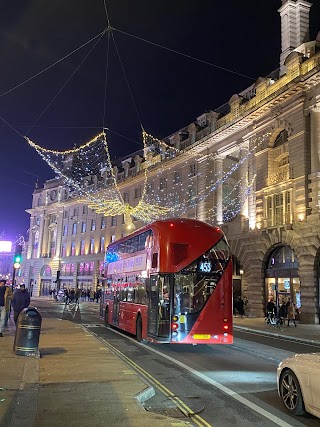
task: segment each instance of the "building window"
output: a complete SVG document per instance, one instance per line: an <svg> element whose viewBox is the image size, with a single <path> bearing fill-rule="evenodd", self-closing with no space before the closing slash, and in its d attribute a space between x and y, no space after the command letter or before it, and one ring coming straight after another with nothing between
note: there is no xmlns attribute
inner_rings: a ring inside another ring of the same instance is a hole
<svg viewBox="0 0 320 427"><path fill-rule="evenodd" d="M93 254L94 252L94 239L92 239L94 238L90 239L90 254Z"/></svg>
<svg viewBox="0 0 320 427"><path fill-rule="evenodd" d="M174 184L180 183L181 179L181 175L180 172L175 172L174 175Z"/></svg>
<svg viewBox="0 0 320 427"><path fill-rule="evenodd" d="M35 224L39 226L40 224L40 217L37 217L35 221L37 223Z"/></svg>
<svg viewBox="0 0 320 427"><path fill-rule="evenodd" d="M167 188L167 178L160 178L160 187L159 185L160 190L168 189Z"/></svg>
<svg viewBox="0 0 320 427"><path fill-rule="evenodd" d="M78 208L74 208L73 211L73 216L77 216L78 214Z"/></svg>
<svg viewBox="0 0 320 427"><path fill-rule="evenodd" d="M75 256L75 242L72 242L71 245L71 256Z"/></svg>
<svg viewBox="0 0 320 427"><path fill-rule="evenodd" d="M96 229L96 222L93 218L91 222L91 231L95 231Z"/></svg>
<svg viewBox="0 0 320 427"><path fill-rule="evenodd" d="M193 164L189 165L189 176L192 177L196 176L196 164Z"/></svg>
<svg viewBox="0 0 320 427"><path fill-rule="evenodd" d="M264 225L265 227L272 226L276 226L285 224L289 224L292 222L291 191L285 191L271 196L267 196L265 200L265 212L266 220Z"/></svg>
<svg viewBox="0 0 320 427"><path fill-rule="evenodd" d="M85 205L83 205L82 212L84 214L88 213L87 212L87 206Z"/></svg>
<svg viewBox="0 0 320 427"><path fill-rule="evenodd" d="M154 190L154 183L152 182L153 183L148 183L146 189L146 194L152 194Z"/></svg>
<svg viewBox="0 0 320 427"><path fill-rule="evenodd" d="M194 206L195 202L195 200L196 192L194 187L190 187L188 190L188 205L190 206Z"/></svg>
<svg viewBox="0 0 320 427"><path fill-rule="evenodd" d="M116 238L116 236L115 235L111 235L110 242L111 243L115 242Z"/></svg>
<svg viewBox="0 0 320 427"><path fill-rule="evenodd" d="M80 255L84 255L85 253L85 242L83 239L80 243Z"/></svg>
<svg viewBox="0 0 320 427"><path fill-rule="evenodd" d="M72 233L73 235L77 233L77 223L73 223L72 229Z"/></svg>
<svg viewBox="0 0 320 427"><path fill-rule="evenodd" d="M134 195L135 193L135 199L142 197L141 196L141 189L140 188L136 188L135 191Z"/></svg>
<svg viewBox="0 0 320 427"><path fill-rule="evenodd" d="M67 211L63 211L63 219L66 219L68 215L68 212Z"/></svg>
<svg viewBox="0 0 320 427"><path fill-rule="evenodd" d="M174 193L174 204L176 205L180 205L180 194L178 193Z"/></svg>
<svg viewBox="0 0 320 427"><path fill-rule="evenodd" d="M94 262L90 262L89 265L89 274L92 275L94 274Z"/></svg>
<svg viewBox="0 0 320 427"><path fill-rule="evenodd" d="M106 218L103 216L101 219L101 229L105 229L106 227Z"/></svg>
<svg viewBox="0 0 320 427"><path fill-rule="evenodd" d="M67 236L68 232L68 227L69 226L65 225L63 227L63 236Z"/></svg>
<svg viewBox="0 0 320 427"><path fill-rule="evenodd" d="M105 251L105 237L103 236L101 236L100 241L100 252L104 253Z"/></svg>
<svg viewBox="0 0 320 427"><path fill-rule="evenodd" d="M117 224L117 219L114 215L111 219L111 226L116 226Z"/></svg>
<svg viewBox="0 0 320 427"><path fill-rule="evenodd" d="M86 231L86 222L82 222L81 233L85 233Z"/></svg>
<svg viewBox="0 0 320 427"><path fill-rule="evenodd" d="M61 255L62 257L66 257L66 243L62 243Z"/></svg>
<svg viewBox="0 0 320 427"><path fill-rule="evenodd" d="M129 194L130 193L126 192L124 193L123 194L123 199L125 203L129 203Z"/></svg>

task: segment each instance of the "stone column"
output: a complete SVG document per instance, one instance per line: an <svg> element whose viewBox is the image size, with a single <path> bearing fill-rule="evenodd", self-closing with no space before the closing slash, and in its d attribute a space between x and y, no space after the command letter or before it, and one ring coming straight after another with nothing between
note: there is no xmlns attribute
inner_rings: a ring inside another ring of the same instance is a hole
<svg viewBox="0 0 320 427"><path fill-rule="evenodd" d="M46 245L45 230L47 230L47 225L48 227L47 221L48 221L45 217L45 213L42 213L40 216L39 236L39 240L37 252L37 258L40 258L42 254L42 250L45 246Z"/></svg>
<svg viewBox="0 0 320 427"><path fill-rule="evenodd" d="M215 223L215 218L213 218L213 195L210 191L210 182L214 176L214 163L212 159L208 156L203 159L203 160L198 162L198 194L201 200L197 206L197 218L203 221L211 223Z"/></svg>
<svg viewBox="0 0 320 427"><path fill-rule="evenodd" d="M35 232L33 228L34 224L34 217L31 217L30 220L29 237L27 252L27 257L28 261L31 257L32 259L32 254L34 242Z"/></svg>
<svg viewBox="0 0 320 427"><path fill-rule="evenodd" d="M311 200L310 205L312 213L318 213L320 210L320 103L318 103L310 110L311 124L311 173L309 177L311 182L309 186L311 190L310 195Z"/></svg>
<svg viewBox="0 0 320 427"><path fill-rule="evenodd" d="M311 174L318 173L320 172L320 102L312 108L310 113L311 117Z"/></svg>
<svg viewBox="0 0 320 427"><path fill-rule="evenodd" d="M250 229L254 229L256 225L256 197L255 193L256 187L256 181L254 180L255 170L255 154L253 153L249 156L248 165L248 179L251 184L252 182L252 184L249 195L248 196L248 207L249 227Z"/></svg>
<svg viewBox="0 0 320 427"><path fill-rule="evenodd" d="M60 259L61 257L61 245L62 241L63 225L63 210L59 210L57 216L57 229L56 240L55 257Z"/></svg>
<svg viewBox="0 0 320 427"><path fill-rule="evenodd" d="M240 156L240 161L239 172L241 183L240 187L241 195L240 204L241 202L241 215L246 218L248 218L248 196L247 192L248 186L248 163L249 165L248 158L248 147L247 145L243 147L241 147Z"/></svg>
<svg viewBox="0 0 320 427"><path fill-rule="evenodd" d="M222 224L223 222L223 185L221 181L223 176L223 159L222 157L218 157L214 159L215 179L218 183L215 191L216 199L215 197L216 209L216 223L218 224Z"/></svg>

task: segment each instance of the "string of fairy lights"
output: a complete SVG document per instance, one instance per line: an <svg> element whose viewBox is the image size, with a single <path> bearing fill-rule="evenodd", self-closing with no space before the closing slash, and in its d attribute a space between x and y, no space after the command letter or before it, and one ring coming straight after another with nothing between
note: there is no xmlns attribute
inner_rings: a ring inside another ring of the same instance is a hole
<svg viewBox="0 0 320 427"><path fill-rule="evenodd" d="M33 147L69 188L73 189L79 203L83 203L99 214L106 216L114 216L123 215L125 224L130 231L134 227L133 219L138 219L145 223L159 219L182 215L206 199L219 187L226 183L235 174L242 163L246 162L270 134L255 138L246 154L241 156L241 148L238 161L229 161L232 165L225 171L215 172L210 169L216 156L208 155L206 165L208 176L201 176L201 170L196 171L197 156L189 152L183 152L173 147L143 131L143 142L144 162L141 194L138 203L134 206L123 199L111 160L105 131L101 133L91 140L80 147L63 151L45 149L26 138L27 142ZM251 190L255 177L248 183L247 178L244 186L244 177L240 177L231 188L233 189L206 212L206 218L213 222L219 209L223 211L223 220L228 221L239 213L244 202ZM173 175L177 178L170 190L168 190L168 176ZM185 173L186 166L193 169L186 177L188 181L187 185L182 178ZM182 161L179 166L170 164L170 159L178 159L181 155ZM197 190L197 182L204 177L207 183Z"/></svg>

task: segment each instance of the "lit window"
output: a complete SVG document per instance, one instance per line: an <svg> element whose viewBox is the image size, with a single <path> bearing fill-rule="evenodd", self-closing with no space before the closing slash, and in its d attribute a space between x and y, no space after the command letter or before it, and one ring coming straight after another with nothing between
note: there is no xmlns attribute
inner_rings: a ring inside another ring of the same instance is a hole
<svg viewBox="0 0 320 427"><path fill-rule="evenodd" d="M101 219L101 229L105 229L106 227L106 218L103 216Z"/></svg>

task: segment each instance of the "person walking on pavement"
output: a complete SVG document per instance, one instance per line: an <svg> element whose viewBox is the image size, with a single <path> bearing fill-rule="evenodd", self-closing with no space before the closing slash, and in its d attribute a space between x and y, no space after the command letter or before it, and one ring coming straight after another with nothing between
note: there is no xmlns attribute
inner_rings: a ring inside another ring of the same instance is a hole
<svg viewBox="0 0 320 427"><path fill-rule="evenodd" d="M285 321L287 317L287 306L285 302L282 302L282 305L280 306L279 313L280 323L281 325L285 324Z"/></svg>
<svg viewBox="0 0 320 427"><path fill-rule="evenodd" d="M267 324L271 324L271 320L272 322L275 317L276 315L276 307L275 303L274 303L272 298L271 298L267 305Z"/></svg>
<svg viewBox="0 0 320 427"><path fill-rule="evenodd" d="M29 293L26 289L24 284L21 284L19 289L16 290L13 296L12 302L12 306L14 311L14 321L16 325L17 321L19 314L23 309L28 307L30 303L30 297Z"/></svg>
<svg viewBox="0 0 320 427"><path fill-rule="evenodd" d="M78 306L79 305L79 301L81 293L80 287L79 289L78 286L75 291L75 302Z"/></svg>
<svg viewBox="0 0 320 427"><path fill-rule="evenodd" d="M7 300L9 305L8 296L9 294L8 287L6 287L6 280L1 278L0 283L0 337L4 336L3 335L3 328L5 327L6 319L6 312Z"/></svg>
<svg viewBox="0 0 320 427"><path fill-rule="evenodd" d="M294 303L290 303L287 308L287 315L288 321L287 325L289 328L290 324L290 321L293 322L294 326L296 327L297 325L295 321L295 307Z"/></svg>
<svg viewBox="0 0 320 427"><path fill-rule="evenodd" d="M9 316L10 316L12 297L13 299L13 293L10 285L6 284L5 287L6 288L5 295L5 322L4 326L6 327L8 324Z"/></svg>

